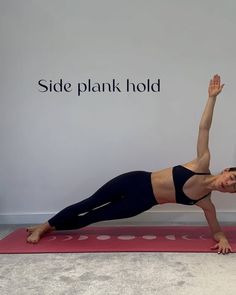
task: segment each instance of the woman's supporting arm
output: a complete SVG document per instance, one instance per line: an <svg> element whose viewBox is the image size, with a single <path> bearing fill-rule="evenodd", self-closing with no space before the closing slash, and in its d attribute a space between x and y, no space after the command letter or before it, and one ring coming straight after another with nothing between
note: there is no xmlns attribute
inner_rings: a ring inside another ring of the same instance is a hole
<svg viewBox="0 0 236 295"><path fill-rule="evenodd" d="M211 201L210 197L207 198L202 200L200 200L196 205L203 209L207 222L212 233L214 239L217 243L211 248L212 250L217 249L218 253L227 254L232 251L232 249L227 238L222 229L217 219L216 210L214 205Z"/></svg>

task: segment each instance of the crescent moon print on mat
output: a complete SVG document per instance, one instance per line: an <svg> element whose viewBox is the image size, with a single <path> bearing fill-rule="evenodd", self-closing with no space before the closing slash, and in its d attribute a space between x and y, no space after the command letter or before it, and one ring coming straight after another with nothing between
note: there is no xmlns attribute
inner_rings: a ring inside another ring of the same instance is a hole
<svg viewBox="0 0 236 295"><path fill-rule="evenodd" d="M168 235L164 237L167 239L170 240L176 240L176 239L175 235Z"/></svg>
<svg viewBox="0 0 236 295"><path fill-rule="evenodd" d="M206 240L208 239L204 236L206 235L202 235L201 234L200 239L205 240Z"/></svg>
<svg viewBox="0 0 236 295"><path fill-rule="evenodd" d="M195 239L188 238L188 235L184 235L183 234L182 239L189 240L193 240Z"/></svg>
<svg viewBox="0 0 236 295"><path fill-rule="evenodd" d="M88 239L88 236L84 235L82 235L77 239L80 240L84 240Z"/></svg>
<svg viewBox="0 0 236 295"><path fill-rule="evenodd" d="M73 238L73 237L69 235L67 235L65 239L61 240L64 241L66 241L74 239Z"/></svg>
<svg viewBox="0 0 236 295"><path fill-rule="evenodd" d="M152 240L157 238L157 236L153 235L144 235L146 236L142 236L142 238L148 240Z"/></svg>
<svg viewBox="0 0 236 295"><path fill-rule="evenodd" d="M52 236L48 238L47 241L52 241L56 240L57 237L56 236Z"/></svg>
<svg viewBox="0 0 236 295"><path fill-rule="evenodd" d="M97 236L97 239L100 240L107 240L111 238L111 236L107 235L101 235Z"/></svg>
<svg viewBox="0 0 236 295"><path fill-rule="evenodd" d="M132 240L136 238L135 236L129 235L123 235L116 237L121 240Z"/></svg>

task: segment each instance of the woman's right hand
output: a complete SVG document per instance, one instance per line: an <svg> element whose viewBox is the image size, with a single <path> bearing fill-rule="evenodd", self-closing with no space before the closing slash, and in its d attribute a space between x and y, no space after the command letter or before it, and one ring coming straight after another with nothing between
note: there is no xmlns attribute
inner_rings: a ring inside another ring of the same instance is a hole
<svg viewBox="0 0 236 295"><path fill-rule="evenodd" d="M210 81L209 85L208 90L209 97L216 97L222 90L224 86L224 84L221 84L221 80L220 76L216 74Z"/></svg>

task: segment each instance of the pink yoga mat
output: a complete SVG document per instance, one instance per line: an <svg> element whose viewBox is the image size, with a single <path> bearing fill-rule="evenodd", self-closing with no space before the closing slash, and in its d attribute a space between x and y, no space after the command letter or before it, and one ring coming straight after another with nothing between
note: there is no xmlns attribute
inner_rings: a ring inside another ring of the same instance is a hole
<svg viewBox="0 0 236 295"><path fill-rule="evenodd" d="M216 244L209 231L208 227L178 227L136 226L102 227L94 227L88 226L81 229L70 231L56 231L49 233L42 237L38 244L30 244L26 242L27 234L26 229L20 228L15 231L0 241L0 253L63 253L96 252L207 252L212 253L218 251L209 249ZM231 244L234 253L236 250L236 227L225 227L224 230Z"/></svg>

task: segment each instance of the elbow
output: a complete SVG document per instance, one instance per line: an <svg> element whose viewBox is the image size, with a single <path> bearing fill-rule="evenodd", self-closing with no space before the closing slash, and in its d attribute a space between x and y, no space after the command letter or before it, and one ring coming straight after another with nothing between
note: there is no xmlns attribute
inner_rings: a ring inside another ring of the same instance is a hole
<svg viewBox="0 0 236 295"><path fill-rule="evenodd" d="M199 130L202 131L209 131L210 129L210 124L205 123L201 123L199 126Z"/></svg>

